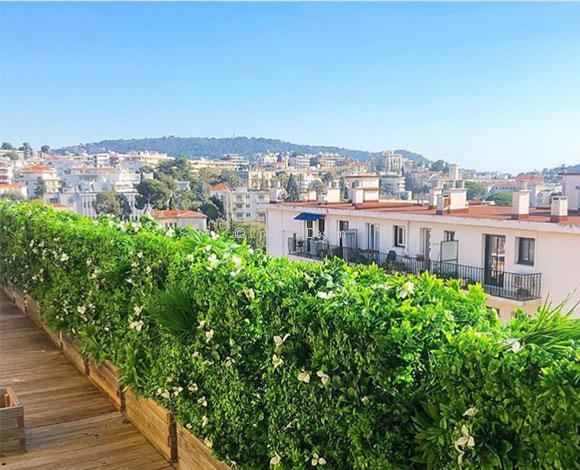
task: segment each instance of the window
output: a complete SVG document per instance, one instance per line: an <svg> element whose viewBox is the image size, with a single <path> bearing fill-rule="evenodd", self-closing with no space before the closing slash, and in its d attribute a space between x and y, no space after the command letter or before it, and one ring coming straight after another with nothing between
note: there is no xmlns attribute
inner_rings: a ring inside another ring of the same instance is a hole
<svg viewBox="0 0 580 470"><path fill-rule="evenodd" d="M518 258L517 263L520 264L533 266L534 262L535 239L531 238L525 238L521 237L517 238L518 242Z"/></svg>
<svg viewBox="0 0 580 470"><path fill-rule="evenodd" d="M448 230L444 231L444 241L454 241L455 239L455 231L446 231Z"/></svg>
<svg viewBox="0 0 580 470"><path fill-rule="evenodd" d="M379 226L375 224L366 224L367 232L367 247L369 250L378 251L379 249Z"/></svg>
<svg viewBox="0 0 580 470"><path fill-rule="evenodd" d="M344 232L348 230L349 228L349 223L348 221L340 220L338 224L339 236L339 246L343 247L343 244Z"/></svg>
<svg viewBox="0 0 580 470"><path fill-rule="evenodd" d="M395 225L394 228L394 245L397 247L405 247L406 245L406 230L404 226Z"/></svg>
<svg viewBox="0 0 580 470"><path fill-rule="evenodd" d="M318 229L319 235L322 239L324 237L325 231L325 220L324 218L320 218L318 221Z"/></svg>

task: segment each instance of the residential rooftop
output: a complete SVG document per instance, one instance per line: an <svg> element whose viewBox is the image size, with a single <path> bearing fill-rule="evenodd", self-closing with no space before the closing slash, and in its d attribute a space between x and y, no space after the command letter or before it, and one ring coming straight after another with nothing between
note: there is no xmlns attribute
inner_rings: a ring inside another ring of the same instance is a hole
<svg viewBox="0 0 580 470"><path fill-rule="evenodd" d="M324 203L313 201L302 201L298 202L281 202L271 203L285 206L308 207L312 208L346 210L365 211L433 216L438 215L436 209L426 204L387 201L367 202L360 204L354 204L349 201L334 203ZM511 206L503 206L483 204L477 201L469 201L469 207L465 209L445 212L439 216L496 220L513 220ZM552 223L550 208L529 208L529 215L520 218L520 221ZM559 224L580 226L580 211L569 211L567 218L559 222Z"/></svg>
<svg viewBox="0 0 580 470"><path fill-rule="evenodd" d="M186 218L207 218L206 215L200 212L185 210L152 210L151 216L156 219L168 219L179 218L177 219Z"/></svg>

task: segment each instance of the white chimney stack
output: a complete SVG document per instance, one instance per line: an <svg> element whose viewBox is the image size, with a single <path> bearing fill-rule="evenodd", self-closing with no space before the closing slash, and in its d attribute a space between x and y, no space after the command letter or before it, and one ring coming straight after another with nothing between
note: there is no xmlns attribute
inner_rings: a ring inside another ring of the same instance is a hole
<svg viewBox="0 0 580 470"><path fill-rule="evenodd" d="M529 215L530 199L530 192L525 188L523 189L518 189L512 193L512 219L518 219L527 217Z"/></svg>
<svg viewBox="0 0 580 470"><path fill-rule="evenodd" d="M327 191L325 198L325 202L328 203L336 203L340 202L340 189L338 188L328 188Z"/></svg>
<svg viewBox="0 0 580 470"><path fill-rule="evenodd" d="M429 203L429 208L432 209L437 207L438 199L438 197L442 194L442 190L439 188L431 188L429 191L428 201Z"/></svg>
<svg viewBox="0 0 580 470"><path fill-rule="evenodd" d="M552 198L551 205L551 222L555 222L557 223L566 221L568 216L568 202L566 196L557 196Z"/></svg>
<svg viewBox="0 0 580 470"><path fill-rule="evenodd" d="M363 188L355 188L351 191L352 193L352 204L356 205L365 203L364 202L364 194L365 192Z"/></svg>
<svg viewBox="0 0 580 470"><path fill-rule="evenodd" d="M462 188L457 188L453 189L449 189L449 199L450 197L449 209L450 211L467 210L468 208L467 197L467 193L466 189Z"/></svg>

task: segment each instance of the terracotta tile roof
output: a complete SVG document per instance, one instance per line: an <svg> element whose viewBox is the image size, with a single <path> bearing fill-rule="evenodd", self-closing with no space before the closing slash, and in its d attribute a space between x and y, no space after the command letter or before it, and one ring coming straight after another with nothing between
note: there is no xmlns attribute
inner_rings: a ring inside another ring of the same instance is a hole
<svg viewBox="0 0 580 470"><path fill-rule="evenodd" d="M210 191L215 191L213 192L222 191L226 191L231 189L228 183L219 183L215 185L211 187L210 186Z"/></svg>
<svg viewBox="0 0 580 470"><path fill-rule="evenodd" d="M19 184L1 183L0 184L0 189L22 189L24 186L25 185Z"/></svg>
<svg viewBox="0 0 580 470"><path fill-rule="evenodd" d="M156 219L182 218L206 218L207 216L200 212L191 211L187 210L152 210L151 216Z"/></svg>
<svg viewBox="0 0 580 470"><path fill-rule="evenodd" d="M53 172L56 170L40 165L29 165L31 166L26 166L21 168L20 172Z"/></svg>

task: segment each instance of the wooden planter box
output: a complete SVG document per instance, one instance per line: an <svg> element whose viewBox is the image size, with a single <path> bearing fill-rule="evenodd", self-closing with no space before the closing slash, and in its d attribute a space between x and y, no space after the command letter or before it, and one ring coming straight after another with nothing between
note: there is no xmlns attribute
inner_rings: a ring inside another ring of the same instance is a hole
<svg viewBox="0 0 580 470"><path fill-rule="evenodd" d="M55 332L51 330L45 325L43 325L44 330L45 332L49 337L53 343L57 348L62 349L63 346L62 341L62 335L61 331Z"/></svg>
<svg viewBox="0 0 580 470"><path fill-rule="evenodd" d="M149 441L169 462L175 462L177 459L177 446L176 425L172 414L149 398L139 398L130 390L125 391L125 414L127 418Z"/></svg>
<svg viewBox="0 0 580 470"><path fill-rule="evenodd" d="M24 409L10 388L0 388L0 454L25 452L26 448L25 440L24 419Z"/></svg>
<svg viewBox="0 0 580 470"><path fill-rule="evenodd" d="M18 288L14 288L14 302L17 307L22 313L26 313L26 301L24 292Z"/></svg>
<svg viewBox="0 0 580 470"><path fill-rule="evenodd" d="M88 362L81 356L79 348L79 343L77 339L71 337L64 333L63 332L61 336L62 340L62 350L65 355L83 374L88 375L89 372L88 367Z"/></svg>
<svg viewBox="0 0 580 470"><path fill-rule="evenodd" d="M213 455L211 450L201 441L194 436L185 428L178 424L177 426L178 446L178 466L179 470L229 470L227 465L217 460Z"/></svg>
<svg viewBox="0 0 580 470"><path fill-rule="evenodd" d="M98 364L91 360L88 365L89 379L103 392L107 395L114 405L116 409L123 410L124 406L124 397L119 382L119 372L117 367L110 361L106 360Z"/></svg>
<svg viewBox="0 0 580 470"><path fill-rule="evenodd" d="M41 310L40 306L37 301L28 294L25 294L26 307L26 311L27 315L33 322L38 328L43 328L42 323Z"/></svg>

